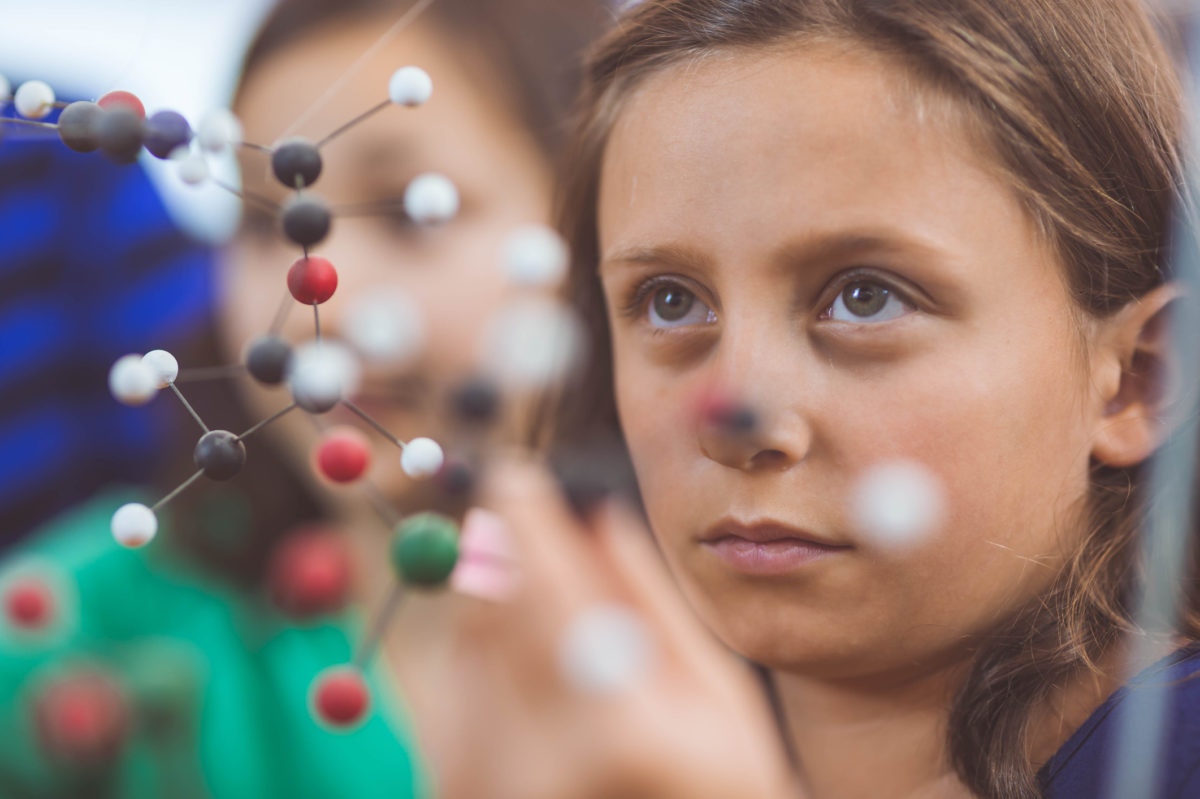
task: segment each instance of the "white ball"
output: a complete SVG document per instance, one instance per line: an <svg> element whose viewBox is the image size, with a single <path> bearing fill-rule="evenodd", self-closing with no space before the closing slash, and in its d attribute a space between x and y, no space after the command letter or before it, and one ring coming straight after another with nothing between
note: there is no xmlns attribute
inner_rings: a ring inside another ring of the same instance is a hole
<svg viewBox="0 0 1200 799"><path fill-rule="evenodd" d="M585 352L585 337L582 323L574 311L562 303L550 297L530 296L516 301L501 309L491 320L484 338L486 348L484 355L488 367L501 382L518 389L539 389L567 376L579 363Z"/></svg>
<svg viewBox="0 0 1200 799"><path fill-rule="evenodd" d="M179 366L176 358L168 351L159 349L149 352L143 356L143 362L151 368L158 377L158 385L160 389L175 381L179 372Z"/></svg>
<svg viewBox="0 0 1200 799"><path fill-rule="evenodd" d="M157 519L154 513L148 506L138 503L129 503L119 508L112 517L111 526L112 533L117 542L123 546L131 548L138 548L150 542L156 535L158 526Z"/></svg>
<svg viewBox="0 0 1200 799"><path fill-rule="evenodd" d="M159 373L144 361L142 355L130 354L121 357L111 367L108 377L109 389L114 398L125 405L136 406L146 404L154 397L159 387Z"/></svg>
<svg viewBox="0 0 1200 799"><path fill-rule="evenodd" d="M569 261L569 251L563 239L552 229L539 225L530 225L514 231L507 240L504 251L504 268L507 276L511 282L518 285L536 287L553 287L560 283L566 273Z"/></svg>
<svg viewBox="0 0 1200 799"><path fill-rule="evenodd" d="M400 366L420 353L425 337L425 325L419 306L397 288L386 291L359 294L350 300L343 316L342 332L353 347L367 359L376 362L385 362L390 366Z"/></svg>
<svg viewBox="0 0 1200 799"><path fill-rule="evenodd" d="M47 116L52 111L56 98L54 90L45 82L38 80L30 80L21 84L14 95L14 105L18 114L29 119L41 119Z"/></svg>
<svg viewBox="0 0 1200 799"><path fill-rule="evenodd" d="M11 84L8 78L2 74L0 74L0 102L6 101L11 98L12 94Z"/></svg>
<svg viewBox="0 0 1200 799"><path fill-rule="evenodd" d="M293 395L300 404L330 405L352 394L357 390L361 377L361 368L357 360L345 345L332 341L322 340L309 342L296 348L291 359L288 377L288 383Z"/></svg>
<svg viewBox="0 0 1200 799"><path fill-rule="evenodd" d="M206 158L200 152L190 152L181 148L176 151L180 153L176 160L176 169L179 177L186 185L197 186L207 181L210 175L210 170Z"/></svg>
<svg viewBox="0 0 1200 799"><path fill-rule="evenodd" d="M409 217L420 224L435 224L444 223L454 218L459 209L460 201L457 189L449 179L442 175L434 173L425 173L414 178L407 186L404 195L404 208Z"/></svg>
<svg viewBox="0 0 1200 799"><path fill-rule="evenodd" d="M944 490L940 481L922 464L906 460L897 460L877 464L865 472L858 481L853 492L852 518L858 531L866 541L888 549L901 549L918 545L941 525L945 510Z"/></svg>
<svg viewBox="0 0 1200 799"><path fill-rule="evenodd" d="M401 458L401 465L403 470L408 476L419 479L430 477L438 473L444 462L444 453L441 446L431 439L422 437L409 441L402 451Z"/></svg>
<svg viewBox="0 0 1200 799"><path fill-rule="evenodd" d="M632 686L650 667L653 654L653 642L644 622L634 611L618 604L604 603L586 608L569 623L559 644L558 658L560 671L569 685L590 694L610 695Z"/></svg>
<svg viewBox="0 0 1200 799"><path fill-rule="evenodd" d="M214 154L219 153L242 141L243 131L241 123L233 113L226 109L219 109L208 114L202 121L196 133L196 139L202 149Z"/></svg>
<svg viewBox="0 0 1200 799"><path fill-rule="evenodd" d="M426 71L418 67L408 66L399 69L390 77L388 88L389 99L392 103L412 107L422 105L430 99L433 89L432 80Z"/></svg>

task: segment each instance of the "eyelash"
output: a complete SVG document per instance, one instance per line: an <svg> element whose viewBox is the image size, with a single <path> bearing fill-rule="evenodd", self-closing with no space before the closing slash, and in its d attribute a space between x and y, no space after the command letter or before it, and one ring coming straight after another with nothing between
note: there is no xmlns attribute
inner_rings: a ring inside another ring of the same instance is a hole
<svg viewBox="0 0 1200 799"><path fill-rule="evenodd" d="M860 283L874 285L886 290L899 301L914 309L918 306L910 298L910 293L900 288L895 281L886 278L873 270L858 268L837 276L832 284L833 288L822 293L828 298L818 316L819 320L829 320L838 299L850 286ZM698 293L689 287L686 280L672 275L656 275L636 285L623 304L621 311L624 317L641 320L647 314L646 304L657 290L664 288L680 288L692 294L698 301L703 302ZM659 334L669 332L671 328L652 326L652 333Z"/></svg>
<svg viewBox="0 0 1200 799"><path fill-rule="evenodd" d="M622 305L621 312L624 317L632 319L641 319L645 316L647 303L653 296L656 291L663 288L680 288L696 297L697 301L704 302L696 291L689 287L685 279L670 275L656 275L636 285ZM652 333L659 334L669 332L672 328L652 326Z"/></svg>
<svg viewBox="0 0 1200 799"><path fill-rule="evenodd" d="M910 299L910 293L901 288L896 281L890 279L876 271L862 268L857 268L837 276L832 284L833 288L824 294L830 299L823 303L818 320L831 320L833 309L837 301L848 288L856 284L866 284L876 286L884 289L905 305L914 310L919 306Z"/></svg>

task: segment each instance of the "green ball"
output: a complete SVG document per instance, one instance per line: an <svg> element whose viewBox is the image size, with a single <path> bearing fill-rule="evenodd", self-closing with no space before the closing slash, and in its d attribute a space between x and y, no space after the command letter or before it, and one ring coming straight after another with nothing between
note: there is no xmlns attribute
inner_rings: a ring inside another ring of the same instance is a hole
<svg viewBox="0 0 1200 799"><path fill-rule="evenodd" d="M401 580L406 584L424 587L437 587L445 583L455 567L458 557L458 528L453 520L436 513L422 513L407 518L397 526L391 549L392 564Z"/></svg>

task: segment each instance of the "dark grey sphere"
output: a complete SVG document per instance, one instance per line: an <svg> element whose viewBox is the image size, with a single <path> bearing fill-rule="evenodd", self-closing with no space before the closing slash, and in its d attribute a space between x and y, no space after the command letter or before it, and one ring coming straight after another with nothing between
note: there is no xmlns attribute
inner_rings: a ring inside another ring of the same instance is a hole
<svg viewBox="0 0 1200 799"><path fill-rule="evenodd" d="M274 175L286 188L295 189L310 187L316 182L322 171L322 158L316 145L304 138L293 138L279 144L273 152L271 162Z"/></svg>
<svg viewBox="0 0 1200 799"><path fill-rule="evenodd" d="M246 458L246 451L244 443L238 439L236 435L228 431L214 430L202 435L194 450L194 460L197 467L203 470L206 477L216 480L227 480L238 474L244 466Z"/></svg>
<svg viewBox="0 0 1200 799"><path fill-rule="evenodd" d="M311 246L323 240L327 235L330 229L332 217L326 203L311 195L297 195L287 202L282 211L282 222L285 235L293 242L303 247Z"/></svg>
<svg viewBox="0 0 1200 799"><path fill-rule="evenodd" d="M151 154L160 159L166 159L176 149L189 143L192 137L192 130L186 119L177 112L166 110L155 113L145 121L143 132L144 145Z"/></svg>
<svg viewBox="0 0 1200 799"><path fill-rule="evenodd" d="M126 164L136 161L143 142L142 134L144 121L133 111L124 107L114 107L107 109L102 109L97 121L97 130L100 150L114 162Z"/></svg>
<svg viewBox="0 0 1200 799"><path fill-rule="evenodd" d="M500 405L500 394L498 388L491 382L483 378L475 377L464 382L455 389L451 398L452 409L456 417L462 421L483 424L491 423L498 413Z"/></svg>
<svg viewBox="0 0 1200 799"><path fill-rule="evenodd" d="M260 383L267 385L277 385L283 382L291 359L292 348L285 340L273 335L264 335L251 343L246 355L246 367L253 378Z"/></svg>
<svg viewBox="0 0 1200 799"><path fill-rule="evenodd" d="M58 132L61 139L68 148L81 153L93 152L101 146L97 125L99 118L103 111L97 103L86 101L78 101L70 104L61 113L58 120Z"/></svg>

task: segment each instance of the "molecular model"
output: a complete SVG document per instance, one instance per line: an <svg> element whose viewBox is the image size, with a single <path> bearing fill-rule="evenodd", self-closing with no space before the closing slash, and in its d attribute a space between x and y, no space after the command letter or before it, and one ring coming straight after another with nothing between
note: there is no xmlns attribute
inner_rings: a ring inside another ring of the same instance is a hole
<svg viewBox="0 0 1200 799"><path fill-rule="evenodd" d="M119 508L111 518L111 533L122 546L136 548L152 543L159 529L158 512L200 479L223 481L235 478L245 465L249 440L274 421L294 412L307 413L323 431L312 460L318 473L338 485L363 481L373 453L364 433L344 426L326 428L319 417L341 405L398 448L401 470L413 480L439 479L445 491L461 495L470 491L475 464L447 458L442 446L428 437L402 441L352 401L361 370L359 354L375 359L410 355L423 341L420 326L394 306L366 307L346 324L348 343L322 336L320 307L334 296L339 282L335 265L310 251L326 239L339 212L356 215L384 210L377 207L332 208L311 191L323 172L322 147L388 107L418 108L432 96L433 83L426 71L412 65L395 71L386 88L386 98L315 142L294 136L269 147L244 141L239 121L228 110L211 114L194 130L183 116L167 109L148 115L141 100L126 91L111 91L95 101L59 102L49 84L33 79L15 90L0 76L0 109L10 100L18 116L0 122L56 132L64 145L77 152L97 152L122 165L134 163L144 149L156 158L172 162L180 179L191 186L212 183L277 216L283 236L298 249L298 257L286 271L286 303L312 307L313 339L296 345L279 336L288 305L282 306L269 329L246 348L243 363L231 367L265 386L285 386L292 402L244 431L210 429L178 384L187 373L171 353L161 349L119 357L107 374L111 396L128 407L147 404L162 390L173 394L202 431L192 453L197 471L154 504L129 503ZM556 233L538 225L513 230L501 259L509 280L526 291L495 320L486 343L488 373L467 381L452 393L452 411L462 424L480 428L497 419L504 391L535 391L560 379L578 358L582 333L574 315L551 296L566 272L567 249ZM450 517L428 511L400 519L374 489L366 492L394 531L390 554L398 585L351 662L319 674L309 691L311 712L330 729L352 729L364 719L371 702L362 674L402 596L402 587L433 588L445 585L458 559L458 526ZM345 596L349 567L343 552L319 535L297 535L281 547L274 560L270 590L279 605L301 617L337 609ZM223 183L213 176L208 159L239 147L269 154L271 173L291 194L282 204ZM33 632L53 624L57 594L43 577L32 573L9 580L3 592L3 611L11 626ZM403 195L404 212L416 224L432 226L448 223L460 209L456 185L440 174L426 173L410 181ZM46 706L65 701L104 717L108 738L124 729L108 682L95 674L50 690ZM49 736L68 748L102 751L112 742L78 742L65 732Z"/></svg>
<svg viewBox="0 0 1200 799"><path fill-rule="evenodd" d="M111 534L123 547L150 545L159 530L158 512L199 480L230 481L243 469L252 437L273 422L291 413L307 413L323 431L312 460L319 474L335 484L363 483L372 455L366 435L354 427L325 427L320 417L340 405L397 448L403 473L415 480L436 479L449 494L468 495L483 454L449 458L440 443L426 437L401 441L353 401L361 369L359 358L405 358L422 345L421 325L394 306L366 306L345 323L347 343L322 336L320 309L338 290L337 266L312 252L328 235L336 217L383 211L371 206L330 207L312 190L323 174L322 147L388 107L418 108L430 98L434 83L425 71L409 65L392 74L383 100L316 142L292 137L269 147L244 141L238 121L228 110L212 114L194 130L180 114L164 109L148 116L140 100L128 92L112 91L95 102L58 103L50 85L29 80L13 91L0 76L0 107L10 100L19 116L1 122L54 131L71 150L100 153L118 163L134 163L143 149L173 164L181 181L193 185L212 183L277 216L282 233L299 251L285 276L286 302L264 333L247 346L243 362L233 366L261 385L286 387L291 402L245 431L210 429L178 386L184 371L173 355L161 349L120 357L108 373L109 390L120 403L140 407L165 390L173 395L201 429L192 454L196 472L152 505L126 503L111 517ZM569 250L554 231L532 225L512 232L500 259L509 281L523 290L496 315L481 348L486 360L482 373L457 387L450 399L454 417L463 427L480 431L495 421L510 399L540 392L565 380L584 355L582 323L554 294L566 273ZM332 730L350 730L364 720L372 701L363 674L406 590L445 586L458 560L458 525L448 516L426 511L401 518L366 484L366 493L393 531L390 556L397 584L350 663L328 669L313 680L309 700L313 715ZM919 464L891 463L865 476L856 501L862 528L894 546L911 542L938 524L941 505L940 487ZM281 546L268 587L277 604L302 618L338 608L350 571L343 553L319 535L299 535ZM604 612L583 627L588 634L567 638L563 665L580 685L602 688L625 679L647 645L626 612ZM103 721L90 726L97 739L78 740L60 732L65 747L99 758L126 725L110 682L93 673L52 685L38 711L53 725L55 707L72 702ZM711 435L752 442L768 422L730 390L717 386L703 392L690 413ZM239 147L268 153L273 177L291 193L282 204L219 182L207 159ZM14 627L35 631L54 623L59 590L33 572L2 585L4 615ZM443 225L459 211L459 195L452 181L429 172L410 181L402 198L406 215L420 225ZM605 488L604 461L589 456L564 465L569 473L560 473L569 500L578 507L590 505ZM313 339L296 345L280 337L286 309L296 303L313 308Z"/></svg>

